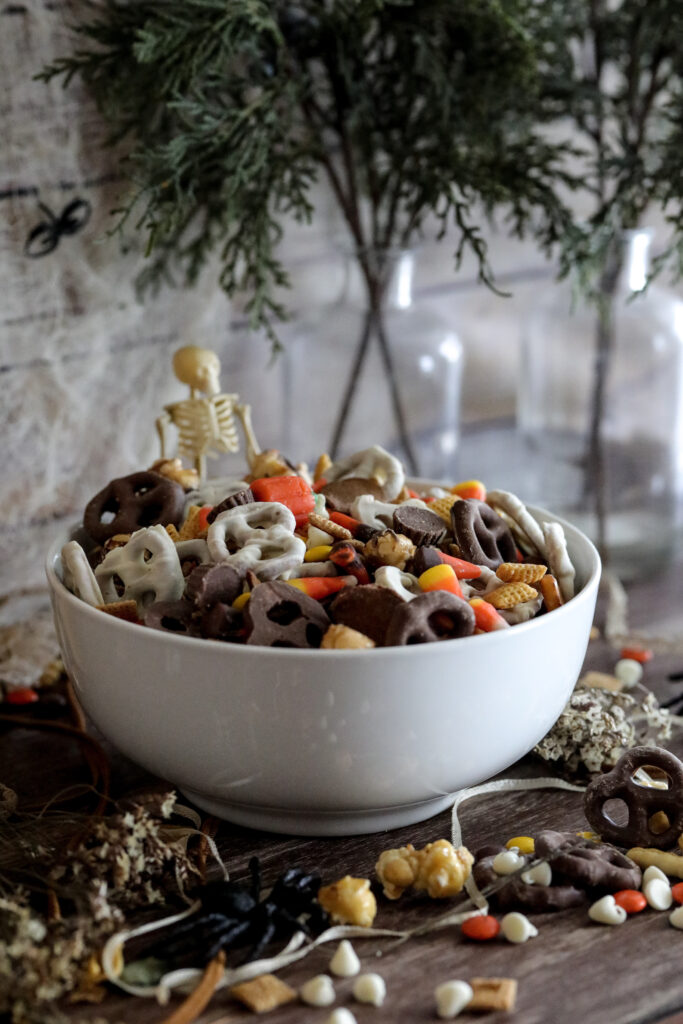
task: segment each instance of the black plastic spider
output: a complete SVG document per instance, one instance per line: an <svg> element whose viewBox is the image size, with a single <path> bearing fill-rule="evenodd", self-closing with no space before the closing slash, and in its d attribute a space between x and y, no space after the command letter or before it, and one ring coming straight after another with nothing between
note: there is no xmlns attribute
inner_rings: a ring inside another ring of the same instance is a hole
<svg viewBox="0 0 683 1024"><path fill-rule="evenodd" d="M250 947L238 964L258 959L269 944L277 940L285 941L299 930L310 936L322 931L328 922L328 916L315 899L322 880L318 876L306 873L297 868L291 868L278 878L265 898L260 900L261 886L260 865L257 856L249 861L250 884L228 881L218 881L207 884L200 890L201 909L175 927L168 937L157 941L152 949L146 951L145 956L155 956L178 967L206 963L215 957L220 950Z"/></svg>

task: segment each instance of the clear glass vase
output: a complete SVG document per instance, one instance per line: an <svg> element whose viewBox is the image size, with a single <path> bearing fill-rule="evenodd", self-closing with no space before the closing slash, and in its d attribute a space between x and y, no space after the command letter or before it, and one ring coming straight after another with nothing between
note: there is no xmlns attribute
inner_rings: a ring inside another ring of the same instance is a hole
<svg viewBox="0 0 683 1024"><path fill-rule="evenodd" d="M651 232L638 229L616 240L600 278L598 294L590 302L574 298L568 284L552 286L531 311L523 333L518 400L518 423L527 453L525 497L545 506L575 523L596 541L608 566L625 579L671 560L674 545L680 544L683 488L683 302L657 285L646 286Z"/></svg>
<svg viewBox="0 0 683 1024"><path fill-rule="evenodd" d="M338 300L323 306L313 306L282 331L285 415L282 432L282 448L292 460L314 461L322 451L328 451L333 459L378 443L402 458L410 474L444 478L452 474L458 440L463 348L454 326L414 293L417 252L408 250L348 254Z"/></svg>

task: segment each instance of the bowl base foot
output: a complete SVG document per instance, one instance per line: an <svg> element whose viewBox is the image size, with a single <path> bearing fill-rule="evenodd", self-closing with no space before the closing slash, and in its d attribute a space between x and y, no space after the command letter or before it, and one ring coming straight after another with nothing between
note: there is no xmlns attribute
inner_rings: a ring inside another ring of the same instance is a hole
<svg viewBox="0 0 683 1024"><path fill-rule="evenodd" d="M357 811L330 812L310 810L291 810L272 807L242 805L203 795L192 790L183 788L184 795L201 809L215 816L241 826L273 833L313 837L346 836L369 834L410 825L427 819L452 806L454 793L432 799L404 805Z"/></svg>

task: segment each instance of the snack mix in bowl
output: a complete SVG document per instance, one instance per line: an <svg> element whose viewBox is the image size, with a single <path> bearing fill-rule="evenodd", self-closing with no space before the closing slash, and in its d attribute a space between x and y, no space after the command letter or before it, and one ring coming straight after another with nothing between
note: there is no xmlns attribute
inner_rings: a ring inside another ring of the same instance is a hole
<svg viewBox="0 0 683 1024"><path fill-rule="evenodd" d="M179 459L161 459L150 469L113 480L86 505L81 532L61 549L63 581L76 596L102 611L157 630L229 643L270 647L360 649L429 643L510 628L555 610L573 597L575 571L568 554L563 527L558 522L539 522L516 496L506 491L486 490L478 480L443 487L417 481L408 485L399 459L377 445L335 462L322 454L311 478L305 467L294 468L274 450L251 453L250 472L243 480L215 479L201 483L196 471L183 469Z"/></svg>

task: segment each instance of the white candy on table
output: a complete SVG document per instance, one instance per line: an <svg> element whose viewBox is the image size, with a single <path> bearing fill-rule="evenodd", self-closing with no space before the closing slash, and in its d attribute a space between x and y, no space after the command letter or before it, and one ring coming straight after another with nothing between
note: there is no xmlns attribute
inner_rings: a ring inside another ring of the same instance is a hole
<svg viewBox="0 0 683 1024"><path fill-rule="evenodd" d="M588 911L589 918L597 923L608 925L618 925L623 924L626 919L627 915L626 911L614 901L614 895L606 895L592 904Z"/></svg>
<svg viewBox="0 0 683 1024"><path fill-rule="evenodd" d="M306 549L305 542L294 534L296 523L295 518L289 508L278 502L255 502L236 506L220 513L208 529L207 541L212 560L218 563L228 564L241 571L252 569L261 580L274 579L303 562ZM229 539L237 545L238 550L231 554L226 544Z"/></svg>
<svg viewBox="0 0 683 1024"><path fill-rule="evenodd" d="M67 588L78 597L92 606L98 606L105 602L98 582L81 545L75 541L69 541L61 550L61 555L64 583Z"/></svg>
<svg viewBox="0 0 683 1024"><path fill-rule="evenodd" d="M353 1013L348 1009L344 1007L339 1007L332 1011L332 1012L327 1019L326 1024L357 1024L357 1020Z"/></svg>
<svg viewBox="0 0 683 1024"><path fill-rule="evenodd" d="M332 973L340 977L349 977L354 976L360 972L360 961L350 941L345 939L341 941L330 962L330 969Z"/></svg>
<svg viewBox="0 0 683 1024"><path fill-rule="evenodd" d="M669 916L669 922L675 929L683 930L683 905L679 905L673 910Z"/></svg>
<svg viewBox="0 0 683 1024"><path fill-rule="evenodd" d="M473 989L468 983L462 980L452 980L439 984L434 991L437 1016L441 1019L453 1019L471 1002L473 995Z"/></svg>
<svg viewBox="0 0 683 1024"><path fill-rule="evenodd" d="M620 681L625 689L631 689L639 683L643 675L643 669L642 664L634 659L625 658L619 660L614 667L614 674Z"/></svg>
<svg viewBox="0 0 683 1024"><path fill-rule="evenodd" d="M353 986L353 996L359 1002L369 1004L378 1007L382 1005L386 997L386 985L382 976L376 973L370 972L359 976Z"/></svg>
<svg viewBox="0 0 683 1024"><path fill-rule="evenodd" d="M673 901L673 895L669 882L655 877L649 879L643 886L642 891L650 907L656 910L664 911L669 909Z"/></svg>
<svg viewBox="0 0 683 1024"><path fill-rule="evenodd" d="M394 456L377 444L371 447L334 462L325 471L325 477L328 482L332 482L350 477L367 479L371 478L376 480L383 488L388 500L394 500L403 488L405 481L405 474L401 462Z"/></svg>
<svg viewBox="0 0 683 1024"><path fill-rule="evenodd" d="M94 572L106 603L135 599L139 611L143 611L151 604L157 601L176 601L183 595L185 583L176 546L163 525L156 525L136 531L125 545L111 549ZM115 581L117 577L124 585L123 594L118 594Z"/></svg>
<svg viewBox="0 0 683 1024"><path fill-rule="evenodd" d="M641 887L644 890L645 885L655 879L658 879L669 885L668 876L658 867L654 865L650 865L644 870L642 878Z"/></svg>
<svg viewBox="0 0 683 1024"><path fill-rule="evenodd" d="M510 912L503 917L501 921L501 930L506 940L514 944L521 944L538 935L538 929L530 922L526 916L518 912Z"/></svg>
<svg viewBox="0 0 683 1024"><path fill-rule="evenodd" d="M520 855L516 848L511 848L500 852L494 858L491 865L496 874L503 876L509 875L514 873L524 866L526 862L526 858Z"/></svg>
<svg viewBox="0 0 683 1024"><path fill-rule="evenodd" d="M334 1001L336 997L333 981L328 975L321 974L313 977L303 984L299 991L299 995L302 1001L312 1006L322 1007L331 1005Z"/></svg>
<svg viewBox="0 0 683 1024"><path fill-rule="evenodd" d="M552 870L550 864L546 861L544 861L526 871L522 872L521 879L525 884L532 885L549 886L552 881Z"/></svg>

